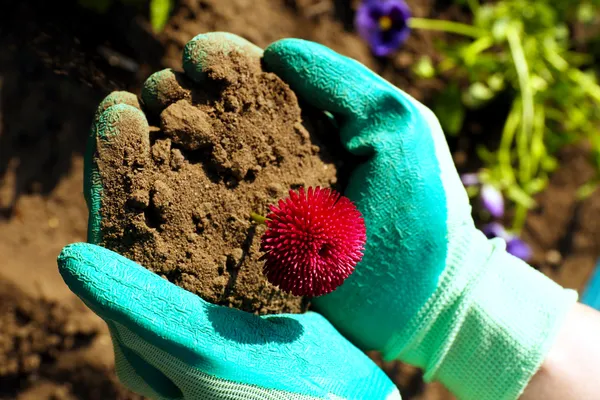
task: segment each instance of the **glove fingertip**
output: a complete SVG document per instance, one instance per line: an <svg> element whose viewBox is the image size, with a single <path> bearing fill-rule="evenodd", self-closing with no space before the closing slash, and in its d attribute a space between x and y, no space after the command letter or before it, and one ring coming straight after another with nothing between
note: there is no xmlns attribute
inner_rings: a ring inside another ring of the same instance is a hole
<svg viewBox="0 0 600 400"><path fill-rule="evenodd" d="M145 107L152 113L159 115L167 107L171 104L183 99L185 99L191 102L191 91L188 83L185 79L183 73L177 72L169 68L155 72L147 78L142 88L141 96Z"/></svg>
<svg viewBox="0 0 600 400"><path fill-rule="evenodd" d="M103 99L99 105L95 114L94 121L96 122L102 113L112 106L119 104L126 104L138 109L141 110L140 104L137 96L130 92L124 91L113 91Z"/></svg>
<svg viewBox="0 0 600 400"><path fill-rule="evenodd" d="M59 272L67 285L73 292L79 296L81 293L81 281L83 277L89 274L89 267L94 265L94 263L89 261L90 259L95 258L94 251L95 246L85 243L73 243L64 247L57 258L57 261Z"/></svg>
<svg viewBox="0 0 600 400"><path fill-rule="evenodd" d="M368 107L368 92L373 90L373 86L379 86L380 82L374 73L357 61L342 55L320 44L300 39L282 39L270 45L265 51L263 58L266 68L288 83L298 96L309 102L317 108L346 116L359 115Z"/></svg>
<svg viewBox="0 0 600 400"><path fill-rule="evenodd" d="M219 55L226 55L235 50L239 51L256 60L260 60L263 54L263 50L259 47L237 35L225 32L210 32L195 36L185 45L183 53L183 66L184 70L189 77L197 83L203 82L207 78L206 70L212 63L224 61L217 58L211 60L212 56Z"/></svg>

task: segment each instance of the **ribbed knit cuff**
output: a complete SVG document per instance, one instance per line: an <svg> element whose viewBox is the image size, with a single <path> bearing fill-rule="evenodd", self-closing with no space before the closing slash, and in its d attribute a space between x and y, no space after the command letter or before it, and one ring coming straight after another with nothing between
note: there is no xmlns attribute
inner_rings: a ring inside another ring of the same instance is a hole
<svg viewBox="0 0 600 400"><path fill-rule="evenodd" d="M460 399L494 400L517 399L540 366L554 341L566 313L577 300L577 292L563 288L519 259L507 253L502 239L489 241L476 230L469 240L463 240L453 249L447 269L441 276L438 289L396 342L384 352L386 358L396 358L424 368L426 381L439 380Z"/></svg>

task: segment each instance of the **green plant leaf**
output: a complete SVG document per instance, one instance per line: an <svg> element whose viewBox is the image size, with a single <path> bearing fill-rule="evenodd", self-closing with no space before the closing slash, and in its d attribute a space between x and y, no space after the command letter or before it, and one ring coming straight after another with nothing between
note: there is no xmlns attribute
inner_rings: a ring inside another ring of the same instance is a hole
<svg viewBox="0 0 600 400"><path fill-rule="evenodd" d="M486 164L492 164L497 163L498 157L497 153L489 150L485 147L482 145L478 145L476 148L476 153L479 158Z"/></svg>
<svg viewBox="0 0 600 400"><path fill-rule="evenodd" d="M516 203L528 209L533 208L536 204L535 200L529 195L519 187L516 185L511 185L506 192L507 197Z"/></svg>
<svg viewBox="0 0 600 400"><path fill-rule="evenodd" d="M457 83L450 83L447 87L436 99L432 107L434 112L438 118L445 132L450 135L455 135L459 133L463 125L465 114L465 109L461 101L461 93Z"/></svg>
<svg viewBox="0 0 600 400"><path fill-rule="evenodd" d="M462 99L464 104L468 107L473 109L477 109L482 107L490 101L494 97L495 93L487 86L481 82L475 82L469 86L468 90L462 94Z"/></svg>
<svg viewBox="0 0 600 400"><path fill-rule="evenodd" d="M478 196L480 191L478 186L469 186L465 188L467 193L468 197L472 199L477 197Z"/></svg>
<svg viewBox="0 0 600 400"><path fill-rule="evenodd" d="M171 11L173 6L173 0L150 0L150 21L153 28L156 32L161 32L168 20Z"/></svg>
<svg viewBox="0 0 600 400"><path fill-rule="evenodd" d="M436 74L436 72L432 62L431 58L427 56L421 56L412 69L413 71L418 77L428 79L433 78Z"/></svg>
<svg viewBox="0 0 600 400"><path fill-rule="evenodd" d="M597 8L589 2L582 2L577 9L577 17L576 17L579 22L587 24L593 22L593 21L597 14Z"/></svg>
<svg viewBox="0 0 600 400"><path fill-rule="evenodd" d="M548 178L545 176L541 177L535 178L534 179L527 183L524 187L524 191L530 195L534 195L540 192L547 187L548 182Z"/></svg>
<svg viewBox="0 0 600 400"><path fill-rule="evenodd" d="M591 181L584 184L577 189L576 194L576 199L580 201L584 200L588 198L597 190L599 186L599 182L595 181Z"/></svg>

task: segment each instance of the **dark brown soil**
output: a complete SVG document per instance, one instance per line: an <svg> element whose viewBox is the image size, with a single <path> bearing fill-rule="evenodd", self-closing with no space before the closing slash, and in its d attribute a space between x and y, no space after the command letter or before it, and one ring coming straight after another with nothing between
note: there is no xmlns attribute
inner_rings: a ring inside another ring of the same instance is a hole
<svg viewBox="0 0 600 400"><path fill-rule="evenodd" d="M307 307L307 300L285 293L269 283L262 273L260 238L266 226L251 222L250 213L266 214L268 205L287 195L289 190L303 186L329 187L336 183L336 167L317 144L314 136L303 126L300 109L295 94L275 74L262 72L260 57L254 58L235 52L228 55L214 54L205 67L207 79L196 88L182 75L169 72L169 84L161 83L163 105L154 105L150 119L160 120L160 129L125 125L117 138L107 143L98 138L97 164L103 180L102 222L102 245L128 257L207 301L259 314L304 312Z"/></svg>
<svg viewBox="0 0 600 400"><path fill-rule="evenodd" d="M117 382L110 370L111 366L110 360L106 356L106 346L100 342L102 329L99 321L90 319L87 309L80 303L66 304L53 300L33 297L24 292L18 287L7 281L0 281L0 324L2 331L0 338L0 398L15 398L22 390L21 399L35 399L50 398L58 400L69 400L79 398L93 399L120 398L134 399L139 397L127 393ZM36 389L24 390L35 383Z"/></svg>
<svg viewBox="0 0 600 400"><path fill-rule="evenodd" d="M78 347L87 345L96 333L93 326L81 326L83 321L78 321L74 312L68 308L55 302L34 299L28 296L17 287L5 281L0 281L0 324L3 328L3 334L0 338L0 376L4 386L13 378L37 372L40 368L42 363L51 360L56 360L60 353Z"/></svg>
<svg viewBox="0 0 600 400"><path fill-rule="evenodd" d="M600 225L597 220L600 213L600 191L596 190L589 198L579 200L576 194L579 187L594 177L595 168L589 157L589 152L586 146L573 146L564 149L559 155L560 168L554 173L547 188L537 197L539 208L529 213L522 237L532 246L534 251L531 263L553 279L566 286L582 292L600 254Z"/></svg>

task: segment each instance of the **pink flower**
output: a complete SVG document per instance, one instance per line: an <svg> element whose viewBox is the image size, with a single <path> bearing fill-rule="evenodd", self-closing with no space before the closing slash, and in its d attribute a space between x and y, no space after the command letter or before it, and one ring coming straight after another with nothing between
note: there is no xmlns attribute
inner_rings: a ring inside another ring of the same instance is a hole
<svg viewBox="0 0 600 400"><path fill-rule="evenodd" d="M355 265L362 259L366 236L366 228L361 214L350 200L333 190L309 187L307 192L301 187L298 192L291 190L287 199L279 201L277 206L271 204L266 223L267 229L261 240L261 250L266 253L261 258L265 260L264 272L269 282L280 287L283 291L299 296L320 296L331 292L340 285L354 270Z"/></svg>

